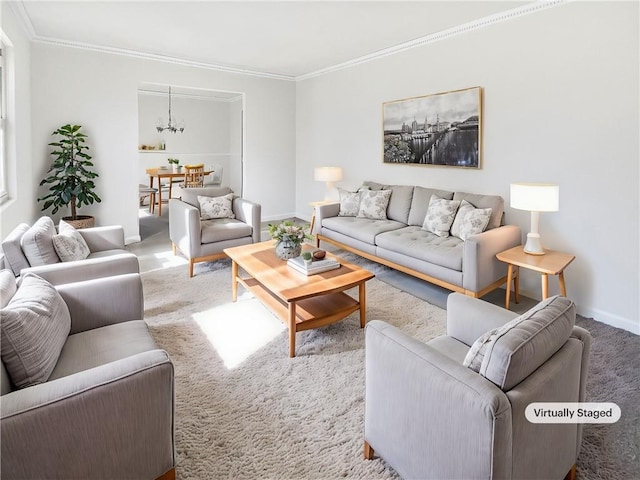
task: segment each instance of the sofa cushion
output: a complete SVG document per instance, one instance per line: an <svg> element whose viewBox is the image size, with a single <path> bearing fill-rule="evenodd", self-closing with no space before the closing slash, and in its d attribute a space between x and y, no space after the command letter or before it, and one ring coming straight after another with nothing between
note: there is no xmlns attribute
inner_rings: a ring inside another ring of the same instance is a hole
<svg viewBox="0 0 640 480"><path fill-rule="evenodd" d="M340 207L338 215L343 216L355 217L358 213L360 204L360 191L356 192L351 192L338 187L339 201Z"/></svg>
<svg viewBox="0 0 640 480"><path fill-rule="evenodd" d="M86 242L80 233L71 225L61 219L58 229L59 233L52 237L53 244L57 254L63 262L73 261L86 259L91 252Z"/></svg>
<svg viewBox="0 0 640 480"><path fill-rule="evenodd" d="M478 208L491 208L492 212L489 222L487 226L487 230L499 227L502 223L502 219L504 210L504 200L501 196L493 195L488 195L474 194L463 192L455 192L453 199L462 201L465 200L475 207Z"/></svg>
<svg viewBox="0 0 640 480"><path fill-rule="evenodd" d="M360 217L377 220L383 220L387 219L387 209L391 195L391 190L364 190L360 192L360 204L357 217Z"/></svg>
<svg viewBox="0 0 640 480"><path fill-rule="evenodd" d="M29 262L30 266L38 266L56 263L60 261L53 244L53 237L56 233L55 226L51 217L43 216L32 226L26 231L21 240L21 246L24 253Z"/></svg>
<svg viewBox="0 0 640 480"><path fill-rule="evenodd" d="M374 245L376 236L382 233L403 228L405 224L389 220L374 220L357 217L329 217L322 220L322 227L342 234L355 239L369 244Z"/></svg>
<svg viewBox="0 0 640 480"><path fill-rule="evenodd" d="M388 232L382 233L375 237L375 244L382 248L453 270L462 271L463 241L456 237L440 237L415 226L409 226Z"/></svg>
<svg viewBox="0 0 640 480"><path fill-rule="evenodd" d="M27 272L22 279L19 288L11 300L2 311L1 338L2 358L13 383L20 388L40 383L46 382L53 371L70 330L71 320L67 305L54 287L43 279Z"/></svg>
<svg viewBox="0 0 640 480"><path fill-rule="evenodd" d="M201 220L205 220L223 218L235 218L235 215L232 210L233 194L230 193L225 195L216 197L204 196L197 196L200 207L201 216Z"/></svg>
<svg viewBox="0 0 640 480"><path fill-rule="evenodd" d="M464 360L463 365L473 369L504 390L509 390L526 378L560 349L571 335L575 321L575 304L565 297L555 296L543 301L522 315L500 327L485 333L473 344Z"/></svg>
<svg viewBox="0 0 640 480"><path fill-rule="evenodd" d="M200 209L200 205L197 197L200 196L217 197L229 194L234 192L228 187L203 187L201 188L184 188L180 190L180 196L182 201Z"/></svg>
<svg viewBox="0 0 640 480"><path fill-rule="evenodd" d="M16 276L20 275L21 270L30 266L27 257L25 256L21 246L21 240L23 236L29 229L29 225L24 222L13 229L9 234L2 242L2 247L5 257L5 261Z"/></svg>
<svg viewBox="0 0 640 480"><path fill-rule="evenodd" d="M387 218L406 224L407 224L414 190L414 186L404 185L390 185L385 186L385 190L391 190L391 197L390 197L387 209Z"/></svg>
<svg viewBox="0 0 640 480"><path fill-rule="evenodd" d="M416 186L414 188L409 215L407 224L417 226L423 226L431 196L434 195L447 200L453 199L454 193L448 191Z"/></svg>
<svg viewBox="0 0 640 480"><path fill-rule="evenodd" d="M448 237L450 234L450 230L460 203L459 201L443 199L435 195L432 195L427 212L424 223L422 228L427 231L435 234L441 237Z"/></svg>
<svg viewBox="0 0 640 480"><path fill-rule="evenodd" d="M0 308L4 308L9 302L16 292L17 288L16 280L13 272L7 269L0 270Z"/></svg>
<svg viewBox="0 0 640 480"><path fill-rule="evenodd" d="M252 235L253 230L251 226L243 222L234 219L226 218L222 218L220 219L216 219L206 220L201 222L201 243L204 244L239 238Z"/></svg>
<svg viewBox="0 0 640 480"><path fill-rule="evenodd" d="M157 348L144 320L135 320L110 325L70 335L65 343L57 363L50 377L53 380L128 357L143 352L153 350Z"/></svg>
<svg viewBox="0 0 640 480"><path fill-rule="evenodd" d="M476 208L465 200L463 200L456 214L451 230L451 235L455 236L463 240L465 240L471 236L477 234L482 233L486 228L492 213L492 208Z"/></svg>

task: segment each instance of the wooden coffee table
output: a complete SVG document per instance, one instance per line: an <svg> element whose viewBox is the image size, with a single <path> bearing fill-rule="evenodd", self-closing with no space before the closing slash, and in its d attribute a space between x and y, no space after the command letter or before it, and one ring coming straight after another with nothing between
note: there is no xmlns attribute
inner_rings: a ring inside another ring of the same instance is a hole
<svg viewBox="0 0 640 480"><path fill-rule="evenodd" d="M336 258L341 264L340 268L309 276L300 273L287 266L287 262L279 259L275 254L274 240L224 249L225 254L232 258L232 300L237 301L238 283L251 292L268 308L289 327L289 356L294 358L296 333L304 330L322 327L341 320L359 309L360 315L360 326L364 328L366 321L366 305L365 282L374 277L373 273L328 253L329 257ZM358 286L358 301L343 291ZM239 267L248 275L242 278L239 274ZM305 244L304 249L315 250L310 246Z"/></svg>

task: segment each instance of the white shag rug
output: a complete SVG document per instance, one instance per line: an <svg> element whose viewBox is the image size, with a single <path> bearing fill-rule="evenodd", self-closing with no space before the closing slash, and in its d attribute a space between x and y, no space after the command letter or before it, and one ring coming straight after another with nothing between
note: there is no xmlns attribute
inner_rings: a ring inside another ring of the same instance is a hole
<svg viewBox="0 0 640 480"><path fill-rule="evenodd" d="M357 313L340 322L321 329L297 333L295 358L288 358L288 334L283 323L240 287L241 294L237 303L231 303L230 260L196 265L196 276L190 279L185 265L143 273L145 318L158 345L167 351L174 362L176 387L175 433L178 479L334 479L339 478L370 479L398 478L396 473L381 459L368 461L363 458L364 380L364 330L360 328ZM367 320L382 319L423 340L444 334L446 312L373 278L367 285Z"/></svg>

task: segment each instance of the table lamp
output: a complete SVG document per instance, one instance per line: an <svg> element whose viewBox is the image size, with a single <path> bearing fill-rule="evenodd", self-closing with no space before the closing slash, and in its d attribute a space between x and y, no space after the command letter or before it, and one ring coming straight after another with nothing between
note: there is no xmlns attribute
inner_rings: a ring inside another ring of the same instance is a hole
<svg viewBox="0 0 640 480"><path fill-rule="evenodd" d="M326 187L325 196L324 200L332 200L331 195L334 188L334 182L342 180L342 167L316 167L314 170L314 181L322 181L326 182Z"/></svg>
<svg viewBox="0 0 640 480"><path fill-rule="evenodd" d="M554 184L536 183L514 183L510 185L510 204L512 208L523 210L527 210L531 212L531 230L527 235L527 239L523 252L534 255L544 255L545 252L541 242L541 238L539 232L539 212L554 212L559 210L559 186Z"/></svg>

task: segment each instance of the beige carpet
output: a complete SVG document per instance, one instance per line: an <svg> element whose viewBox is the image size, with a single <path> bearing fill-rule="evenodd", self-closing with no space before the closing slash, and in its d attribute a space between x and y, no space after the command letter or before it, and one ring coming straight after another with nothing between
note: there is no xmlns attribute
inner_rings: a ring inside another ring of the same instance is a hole
<svg viewBox="0 0 640 480"><path fill-rule="evenodd" d="M297 357L289 359L287 334L283 324L255 299L244 293L236 304L231 303L229 260L202 265L191 280L184 265L144 273L145 317L158 344L169 353L176 367L176 424L177 474L180 479L258 479L396 478L395 472L381 460L363 460L364 371L364 333L355 314L333 326L297 333ZM442 334L445 328L445 311L374 279L367 283L368 319L384 319L422 340Z"/></svg>

